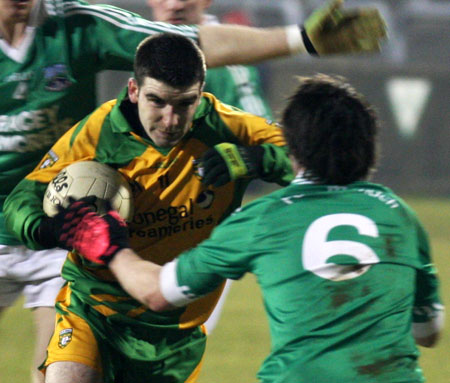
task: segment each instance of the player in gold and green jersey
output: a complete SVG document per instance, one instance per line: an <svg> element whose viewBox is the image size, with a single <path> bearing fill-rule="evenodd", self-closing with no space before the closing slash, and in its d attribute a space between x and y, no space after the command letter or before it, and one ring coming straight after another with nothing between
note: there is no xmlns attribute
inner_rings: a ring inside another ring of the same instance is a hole
<svg viewBox="0 0 450 383"><path fill-rule="evenodd" d="M141 256L160 264L164 264L209 236L213 228L240 205L246 187L253 177L285 185L292 179L292 172L279 125L268 123L265 118L249 114L223 104L212 95L202 92L205 76L205 66L201 52L191 40L177 34L161 34L146 40L139 46L135 63L135 77L117 99L104 104L72 128L54 145L35 170L16 186L4 205L8 226L28 247L36 249L64 246L60 239L64 225L56 218L46 218L41 205L46 186L59 171L70 163L85 160L96 160L118 169L130 182L134 191L134 217L130 223L129 238L133 247ZM85 261L81 254L71 253L64 265L61 276L69 282L57 298L58 326L48 349L46 382L51 382L65 372L60 362L75 362L92 373L101 373L106 383L121 379L128 381L182 382L194 380L204 350L205 336L199 327L209 316L221 292L221 287L207 297L186 308L162 315L146 309L119 286L108 269ZM91 339L87 343L78 338L80 333Z"/></svg>
<svg viewBox="0 0 450 383"><path fill-rule="evenodd" d="M251 203L234 213L215 229L210 238L162 267L148 262L137 255L127 243L125 224L111 212L103 218L92 212L83 217L75 230L74 249L99 249L83 252L85 257L100 264L107 264L124 288L145 305L156 311L181 307L212 291L226 278L238 279L248 272L254 273L261 288L271 334L271 350L258 374L259 381L265 383L419 383L425 381L417 362L418 350L415 343L427 347L435 345L443 322L443 307L439 296L437 275L433 266L427 236L417 217L404 201L384 186L365 181L375 163L376 119L372 109L352 87L339 79L321 75L304 79L283 113L283 129L296 177L289 186ZM90 234L88 228L104 224L100 240ZM112 235L108 250L100 250L100 244L108 243L105 234Z"/></svg>

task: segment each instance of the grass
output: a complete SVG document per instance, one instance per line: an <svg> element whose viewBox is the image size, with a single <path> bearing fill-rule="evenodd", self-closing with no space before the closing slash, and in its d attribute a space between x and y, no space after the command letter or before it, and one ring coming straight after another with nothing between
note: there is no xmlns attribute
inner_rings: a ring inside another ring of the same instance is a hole
<svg viewBox="0 0 450 383"><path fill-rule="evenodd" d="M220 320L208 343L204 366L198 383L256 382L255 375L264 358L269 352L268 326L263 309L259 289L252 275L248 275L241 281L233 283ZM33 329L30 312L21 309L21 301L7 311L0 322L0 383L29 383L29 369L34 339ZM449 266L450 248L450 199L434 199L410 198L406 199L416 211L429 233L434 255L434 260L438 268L442 284L441 289L446 307L450 307L450 270ZM450 376L450 336L448 330L450 326L450 320L447 315L446 330L438 346L433 349L421 349L422 355L420 361L428 383L444 383Z"/></svg>

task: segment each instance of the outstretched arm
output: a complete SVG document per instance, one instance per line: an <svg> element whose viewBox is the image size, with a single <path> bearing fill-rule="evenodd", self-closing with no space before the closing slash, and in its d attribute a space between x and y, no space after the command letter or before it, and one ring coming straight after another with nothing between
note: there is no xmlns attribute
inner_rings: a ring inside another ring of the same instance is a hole
<svg viewBox="0 0 450 383"><path fill-rule="evenodd" d="M125 291L137 300L154 311L161 311L176 308L168 303L161 292L159 280L160 276L161 266L155 264L145 260L140 257L129 248L119 251L109 263L109 267Z"/></svg>
<svg viewBox="0 0 450 383"><path fill-rule="evenodd" d="M380 50L382 40L386 38L386 24L377 9L365 7L354 9L343 9L343 0L333 0L324 7L317 10L304 22L303 26L293 25L285 27L265 28L257 28L235 25L205 25L199 26L199 38L201 47L204 52L209 67L236 64L247 64L278 57L307 53L320 55L375 52Z"/></svg>

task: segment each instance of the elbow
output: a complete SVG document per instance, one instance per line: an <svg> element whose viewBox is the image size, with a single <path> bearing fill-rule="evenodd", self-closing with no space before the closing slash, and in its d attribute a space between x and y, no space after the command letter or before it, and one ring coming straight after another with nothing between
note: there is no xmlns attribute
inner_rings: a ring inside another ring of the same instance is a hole
<svg viewBox="0 0 450 383"><path fill-rule="evenodd" d="M418 345L424 347L430 348L436 346L440 338L440 334L444 326L444 311L442 306L442 309L437 310L432 318L428 322L418 323L413 322L412 327L412 333L415 340Z"/></svg>
<svg viewBox="0 0 450 383"><path fill-rule="evenodd" d="M419 346L427 348L431 348L436 346L440 338L440 333L435 333L422 338L416 337L415 340L416 342Z"/></svg>
<svg viewBox="0 0 450 383"><path fill-rule="evenodd" d="M151 310L155 312L162 312L175 309L175 307L171 305L170 304L170 303L166 301L162 294L158 291L155 291L157 292L147 294L143 297L142 302L143 304Z"/></svg>

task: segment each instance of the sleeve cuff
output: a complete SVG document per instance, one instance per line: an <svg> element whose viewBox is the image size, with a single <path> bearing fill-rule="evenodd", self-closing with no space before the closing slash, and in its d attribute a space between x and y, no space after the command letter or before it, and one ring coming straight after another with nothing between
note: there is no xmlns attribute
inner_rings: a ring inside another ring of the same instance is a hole
<svg viewBox="0 0 450 383"><path fill-rule="evenodd" d="M176 259L166 264L162 267L160 274L160 278L159 280L161 293L166 301L172 305L176 307L182 307L196 300L197 298L195 295L189 292L189 286L179 286L177 278L177 274L176 270L178 261Z"/></svg>
<svg viewBox="0 0 450 383"><path fill-rule="evenodd" d="M422 338L438 333L443 329L444 325L444 317L445 319L443 305L441 309L436 310L434 315L429 321L425 322L412 322L412 333L415 338Z"/></svg>

